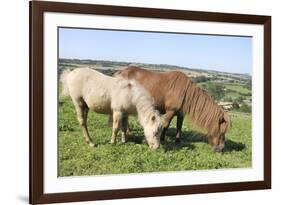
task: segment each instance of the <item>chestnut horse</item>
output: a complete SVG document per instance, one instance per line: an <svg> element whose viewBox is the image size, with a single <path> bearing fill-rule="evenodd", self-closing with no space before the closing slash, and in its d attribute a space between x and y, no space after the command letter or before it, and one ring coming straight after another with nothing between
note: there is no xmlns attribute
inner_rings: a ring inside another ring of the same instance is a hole
<svg viewBox="0 0 281 205"><path fill-rule="evenodd" d="M178 71L160 72L154 72L134 66L131 66L121 71L118 71L114 76L120 76L124 78L136 80L148 91L154 100L154 107L162 114L166 114L161 136L161 140L163 141L167 130L173 117L177 115L177 127L176 142L179 142L181 138L181 131L184 118L185 115L189 115L195 125L202 128L207 131L208 141L215 151L222 151L225 143L225 133L229 130L231 123L228 114L223 111L222 107L217 104L207 93L206 91L199 87L187 76L183 73Z"/></svg>

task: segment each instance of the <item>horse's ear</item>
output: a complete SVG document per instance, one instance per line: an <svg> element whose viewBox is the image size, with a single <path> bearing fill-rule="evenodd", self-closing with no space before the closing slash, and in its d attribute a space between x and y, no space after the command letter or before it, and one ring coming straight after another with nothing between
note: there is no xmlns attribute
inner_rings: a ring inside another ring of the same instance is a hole
<svg viewBox="0 0 281 205"><path fill-rule="evenodd" d="M225 120L224 116L223 116L219 118L219 124L221 124L227 121Z"/></svg>
<svg viewBox="0 0 281 205"><path fill-rule="evenodd" d="M151 119L153 121L155 121L156 117L153 115Z"/></svg>
<svg viewBox="0 0 281 205"><path fill-rule="evenodd" d="M226 133L228 129L228 124L225 120L224 117L223 119L220 123L219 125L220 129L221 134L222 133Z"/></svg>

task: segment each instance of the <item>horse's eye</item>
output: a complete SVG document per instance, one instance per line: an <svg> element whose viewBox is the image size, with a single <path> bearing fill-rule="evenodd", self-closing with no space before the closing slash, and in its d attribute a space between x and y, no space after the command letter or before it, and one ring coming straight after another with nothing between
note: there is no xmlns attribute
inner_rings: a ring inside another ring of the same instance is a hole
<svg viewBox="0 0 281 205"><path fill-rule="evenodd" d="M152 116L151 120L154 121L155 121L156 117L154 116Z"/></svg>

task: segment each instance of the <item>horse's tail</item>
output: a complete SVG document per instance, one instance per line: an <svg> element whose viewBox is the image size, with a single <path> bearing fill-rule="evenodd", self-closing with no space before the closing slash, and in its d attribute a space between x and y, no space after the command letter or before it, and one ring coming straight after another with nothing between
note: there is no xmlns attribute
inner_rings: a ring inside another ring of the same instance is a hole
<svg viewBox="0 0 281 205"><path fill-rule="evenodd" d="M60 76L60 81L62 84L62 95L65 96L69 96L69 91L67 83L67 78L68 74L72 71L69 69L65 69Z"/></svg>

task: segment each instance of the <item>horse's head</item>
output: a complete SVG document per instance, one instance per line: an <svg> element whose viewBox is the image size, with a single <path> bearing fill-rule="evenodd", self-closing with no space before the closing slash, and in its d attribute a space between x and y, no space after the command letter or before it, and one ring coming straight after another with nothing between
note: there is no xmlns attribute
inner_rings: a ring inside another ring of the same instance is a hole
<svg viewBox="0 0 281 205"><path fill-rule="evenodd" d="M218 122L216 122L217 126L217 129L212 133L208 135L208 140L209 144L213 147L213 150L219 152L223 151L223 150L225 146L225 134L229 129L231 125L231 122L229 116L225 113L224 112L223 116L219 117Z"/></svg>
<svg viewBox="0 0 281 205"><path fill-rule="evenodd" d="M155 149L159 148L160 144L160 136L162 132L163 127L162 124L162 120L159 114L154 114L146 120L146 123L144 127L144 133L148 144L151 149Z"/></svg>

